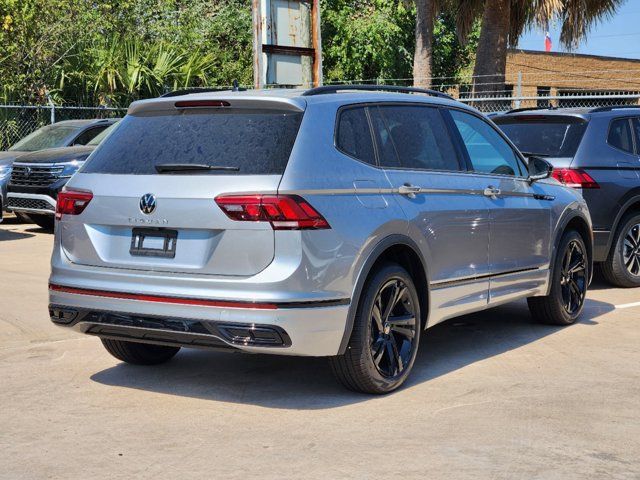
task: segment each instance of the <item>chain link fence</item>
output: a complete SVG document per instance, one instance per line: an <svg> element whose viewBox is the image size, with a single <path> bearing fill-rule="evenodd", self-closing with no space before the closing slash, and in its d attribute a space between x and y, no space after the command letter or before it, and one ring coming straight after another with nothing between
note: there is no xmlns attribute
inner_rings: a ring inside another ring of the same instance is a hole
<svg viewBox="0 0 640 480"><path fill-rule="evenodd" d="M0 151L5 150L22 138L45 125L66 120L120 117L126 115L126 109L91 107L34 106L14 105L0 105Z"/></svg>
<svg viewBox="0 0 640 480"><path fill-rule="evenodd" d="M535 96L515 96L503 95L476 97L463 93L458 95L458 100L470 105L487 114L503 112L517 108L590 108L625 105L640 105L640 91L634 92L608 92L585 94L578 94L569 92L557 95ZM65 120L121 117L126 114L126 109L95 107L31 106L6 105L0 105L0 150L5 150L22 138L39 128L45 125Z"/></svg>

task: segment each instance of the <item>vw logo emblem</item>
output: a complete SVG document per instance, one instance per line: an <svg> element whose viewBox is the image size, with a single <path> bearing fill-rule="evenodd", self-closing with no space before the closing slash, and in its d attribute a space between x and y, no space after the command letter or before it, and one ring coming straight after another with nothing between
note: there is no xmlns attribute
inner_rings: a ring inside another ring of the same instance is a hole
<svg viewBox="0 0 640 480"><path fill-rule="evenodd" d="M156 197L152 194L149 193L142 196L140 200L139 205L141 212L148 215L154 212L156 207Z"/></svg>
<svg viewBox="0 0 640 480"><path fill-rule="evenodd" d="M32 171L31 167L25 167L25 168L24 172L25 176L30 176L30 175Z"/></svg>

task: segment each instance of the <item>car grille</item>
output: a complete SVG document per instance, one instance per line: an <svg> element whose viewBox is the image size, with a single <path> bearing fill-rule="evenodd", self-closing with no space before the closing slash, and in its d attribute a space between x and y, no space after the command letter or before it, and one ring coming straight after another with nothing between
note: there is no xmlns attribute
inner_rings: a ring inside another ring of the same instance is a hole
<svg viewBox="0 0 640 480"><path fill-rule="evenodd" d="M10 183L11 185L20 186L47 186L59 179L64 167L61 165L27 165L14 163Z"/></svg>
<svg viewBox="0 0 640 480"><path fill-rule="evenodd" d="M40 199L36 199L17 197L8 197L8 209L21 209L38 210L42 210L55 211L55 209L52 205L45 201Z"/></svg>

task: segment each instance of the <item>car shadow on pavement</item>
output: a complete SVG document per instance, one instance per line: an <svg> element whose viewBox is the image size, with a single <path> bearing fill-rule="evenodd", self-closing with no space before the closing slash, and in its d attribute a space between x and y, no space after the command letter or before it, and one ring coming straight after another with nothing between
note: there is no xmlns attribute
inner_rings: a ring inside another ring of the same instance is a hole
<svg viewBox="0 0 640 480"><path fill-rule="evenodd" d="M153 367L139 367L122 363L94 374L90 379L101 384L215 401L257 405L268 408L313 410L333 408L375 399L380 397L354 393L343 388L334 380L326 359L316 358L239 354L193 350L182 350L170 363ZM567 328L578 328L582 325L595 325L598 317L612 310L613 306L604 302L588 300L580 322L574 326L564 327L541 325L532 320L525 301L454 319L431 328L423 338L413 371L404 388L420 384L483 360L526 345Z"/></svg>
<svg viewBox="0 0 640 480"><path fill-rule="evenodd" d="M35 236L33 233L17 231L10 229L6 228L2 228L2 226L7 224L3 223L0 223L0 241L9 241L18 240Z"/></svg>

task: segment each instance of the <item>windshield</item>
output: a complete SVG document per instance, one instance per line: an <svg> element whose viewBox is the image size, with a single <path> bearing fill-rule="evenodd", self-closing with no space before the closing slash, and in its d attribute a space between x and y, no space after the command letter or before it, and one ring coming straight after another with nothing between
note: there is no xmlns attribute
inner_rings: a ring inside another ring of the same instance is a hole
<svg viewBox="0 0 640 480"><path fill-rule="evenodd" d="M587 123L574 117L569 120L547 118L530 120L514 118L497 120L498 125L518 148L522 153L553 157L573 157L577 150L585 130Z"/></svg>
<svg viewBox="0 0 640 480"><path fill-rule="evenodd" d="M54 125L56 124L43 127L37 130L16 143L8 150L13 151L25 151L30 152L44 149L62 147L67 146L70 139L74 137L80 132L81 128L62 125Z"/></svg>
<svg viewBox="0 0 640 480"><path fill-rule="evenodd" d="M285 111L232 109L217 111L194 109L175 112L164 112L126 116L105 142L101 143L82 170L86 173L152 175L158 172L158 167L178 165L178 169L185 173L184 166L192 165L191 173L215 175L226 174L250 175L255 174L282 174L289 159L303 114Z"/></svg>
<svg viewBox="0 0 640 480"><path fill-rule="evenodd" d="M114 123L114 124L110 126L97 135L92 139L88 142L85 144L88 146L96 146L114 129L117 124L118 123Z"/></svg>

